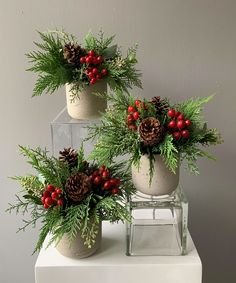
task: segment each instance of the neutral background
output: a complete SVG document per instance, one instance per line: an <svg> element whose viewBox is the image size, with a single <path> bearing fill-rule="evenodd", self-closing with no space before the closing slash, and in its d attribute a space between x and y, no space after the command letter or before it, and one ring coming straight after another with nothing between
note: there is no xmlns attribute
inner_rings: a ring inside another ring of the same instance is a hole
<svg viewBox="0 0 236 283"><path fill-rule="evenodd" d="M0 0L0 34L1 38L0 51L0 123L1 127L0 150L0 181L1 187L0 208L1 212L0 223L0 283L34 283L34 264L37 256L30 256L37 237L37 229L24 233L14 234L20 223L21 218L4 213L8 202L12 201L17 190L17 185L6 176L27 173L29 168L18 154L17 144L34 146L38 145L51 147L49 123L66 103L63 90L52 96L46 96L30 99L35 78L31 73L24 72L28 65L24 54L33 48L33 41L38 39L36 32L63 26L66 30L82 38L90 28L96 32L102 27L109 34L117 34L118 43L126 48L136 42L139 44L139 67L143 73L143 91L132 91L137 95L151 97L156 95L167 96L177 101L194 96L205 96L216 92L216 97L207 107L205 114L210 126L219 128L225 140L224 144L210 150L218 156L218 163L205 160L200 161L201 175L196 177L183 172L181 180L190 201L190 229L203 263L203 283L236 283L236 250L235 203L236 199L235 148L236 133L235 129L236 115L236 0L168 0L148 1L106 0L102 1L56 0L43 0L39 1L25 0Z"/></svg>

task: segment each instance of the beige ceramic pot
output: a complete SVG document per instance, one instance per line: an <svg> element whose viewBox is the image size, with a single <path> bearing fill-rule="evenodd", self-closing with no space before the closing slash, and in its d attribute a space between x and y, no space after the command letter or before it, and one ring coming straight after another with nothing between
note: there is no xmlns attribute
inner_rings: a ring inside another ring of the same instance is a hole
<svg viewBox="0 0 236 283"><path fill-rule="evenodd" d="M150 163L148 155L143 155L140 160L140 167L138 168L132 165L132 178L134 185L138 191L148 195L158 196L165 195L172 193L177 187L179 183L179 165L175 174L168 169L165 164L161 156L159 155L155 155L154 168L154 172L151 184L149 184L150 177L149 173Z"/></svg>
<svg viewBox="0 0 236 283"><path fill-rule="evenodd" d="M93 93L106 93L107 91L107 85L105 81L100 81L93 84L95 85L85 86L84 88L79 94L78 92L78 97L73 100L71 99L73 96L71 91L72 85L68 84L66 84L66 93L67 107L68 113L72 118L77 119L95 119L101 117L100 113L105 111L105 110L107 106L107 100L103 98L97 96Z"/></svg>
<svg viewBox="0 0 236 283"><path fill-rule="evenodd" d="M95 244L90 248L84 245L84 239L82 239L81 234L78 230L78 232L76 237L74 241L70 244L67 234L65 234L57 245L56 248L61 254L67 257L76 258L85 258L90 256L93 254L100 248L101 244L102 224L103 223L100 223L98 233L96 237Z"/></svg>

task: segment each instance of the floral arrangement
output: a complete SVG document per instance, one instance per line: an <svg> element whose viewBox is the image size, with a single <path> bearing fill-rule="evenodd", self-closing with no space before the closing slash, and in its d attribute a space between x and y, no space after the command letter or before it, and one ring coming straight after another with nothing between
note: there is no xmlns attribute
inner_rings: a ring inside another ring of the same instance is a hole
<svg viewBox="0 0 236 283"><path fill-rule="evenodd" d="M24 226L19 229L20 231L31 225L34 227L39 220L42 224L38 241L34 251L35 252L40 250L47 235L51 233L51 239L49 245L53 243L58 243L66 232L71 242L76 237L78 230L81 232L85 245L90 248L94 245L99 225L102 220L108 220L112 222L120 221L130 221L130 216L124 205L126 197L134 190L129 173L124 167L123 163L112 164L109 168L103 165L99 167L95 162L89 163L85 160L82 147L78 152L70 148L67 148L60 152L59 158L52 157L48 156L48 152L39 148L33 149L20 146L20 150L23 155L28 158L28 163L37 171L37 175L18 176L13 178L18 181L23 189L23 195L16 195L17 199L17 204L10 204L8 211L10 212L14 210L18 213L23 213L30 212L30 220L24 220Z"/></svg>
<svg viewBox="0 0 236 283"><path fill-rule="evenodd" d="M199 157L207 157L214 160L214 157L200 147L205 146L214 145L222 142L220 135L216 129L209 129L202 116L202 111L203 105L211 100L213 96L202 98L190 99L181 103L175 104L171 104L167 98L153 97L151 101L143 100L138 100L130 95L124 95L121 91L117 91L115 95L107 98L114 104L106 112L102 119L102 123L98 125L93 125L89 127L89 135L88 139L98 139L97 143L90 157L96 159L109 165L113 158L119 156L130 155L129 164L133 164L139 166L140 159L142 155L147 154L150 161L150 181L153 175L153 163L155 159L155 154L160 154L165 162L166 166L175 173L179 163L179 159L187 161L187 165L191 172L198 173L199 171L196 162Z"/></svg>
<svg viewBox="0 0 236 283"><path fill-rule="evenodd" d="M134 86L141 87L140 72L134 68L137 61L136 56L137 46L128 49L127 55L124 58L117 44L113 44L114 36L108 37L104 37L102 30L96 38L92 33L88 33L85 38L84 44L78 44L78 40L74 36L63 31L56 30L43 33L39 32L42 42L35 44L39 50L28 53L27 56L32 66L28 70L37 74L37 80L33 92L33 96L41 95L44 92L49 93L53 93L60 87L66 84L73 84L73 88L75 95L77 91L82 89L87 85L92 85L104 79L112 89L117 88L127 92L130 87Z"/></svg>

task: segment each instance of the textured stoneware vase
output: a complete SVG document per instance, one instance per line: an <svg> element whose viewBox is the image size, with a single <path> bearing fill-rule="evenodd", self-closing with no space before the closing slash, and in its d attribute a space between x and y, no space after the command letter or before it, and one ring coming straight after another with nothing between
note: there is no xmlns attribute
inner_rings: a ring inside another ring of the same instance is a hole
<svg viewBox="0 0 236 283"><path fill-rule="evenodd" d="M79 231L74 241L70 243L67 235L65 234L56 247L57 250L63 255L67 257L76 258L85 258L90 256L93 254L100 248L101 244L102 224L100 223L98 232L94 246L91 247L93 248L88 248L88 247L84 245L84 239L82 239L81 234Z"/></svg>
<svg viewBox="0 0 236 283"><path fill-rule="evenodd" d="M140 167L138 168L132 165L132 177L134 185L138 191L148 195L159 196L169 194L173 192L177 188L179 181L179 165L175 174L170 171L166 166L163 160L160 155L155 155L154 168L154 173L151 184L149 186L149 178L150 180L149 169L150 165L148 155L142 155L140 162Z"/></svg>
<svg viewBox="0 0 236 283"><path fill-rule="evenodd" d="M85 86L84 89L80 92L78 93L78 97L73 100L71 99L72 97L72 93L71 91L72 85L68 84L66 84L66 93L67 107L68 113L72 118L77 119L95 119L101 117L100 112L104 112L107 106L107 100L103 98L97 96L93 93L102 93L107 92L107 85L105 81L100 81L93 84L95 85Z"/></svg>

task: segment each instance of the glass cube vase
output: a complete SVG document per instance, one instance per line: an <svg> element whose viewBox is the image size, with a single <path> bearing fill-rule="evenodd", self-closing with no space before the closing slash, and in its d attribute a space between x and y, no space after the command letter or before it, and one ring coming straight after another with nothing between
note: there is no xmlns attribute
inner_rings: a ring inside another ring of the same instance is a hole
<svg viewBox="0 0 236 283"><path fill-rule="evenodd" d="M88 135L88 131L87 126L97 123L101 123L99 119L93 120L78 120L71 118L68 114L66 106L56 117L51 123L51 131L52 147L52 151L54 156L58 156L60 150L70 147L77 150L81 145L84 140ZM91 141L87 141L83 143L85 155L87 156L92 150L94 146L95 142Z"/></svg>
<svg viewBox="0 0 236 283"><path fill-rule="evenodd" d="M160 197L149 196L138 192L130 198L127 204L132 216L132 223L127 223L126 232L126 255L131 256L179 255L185 255L187 252L187 239L188 207L188 202L180 185L172 194Z"/></svg>

